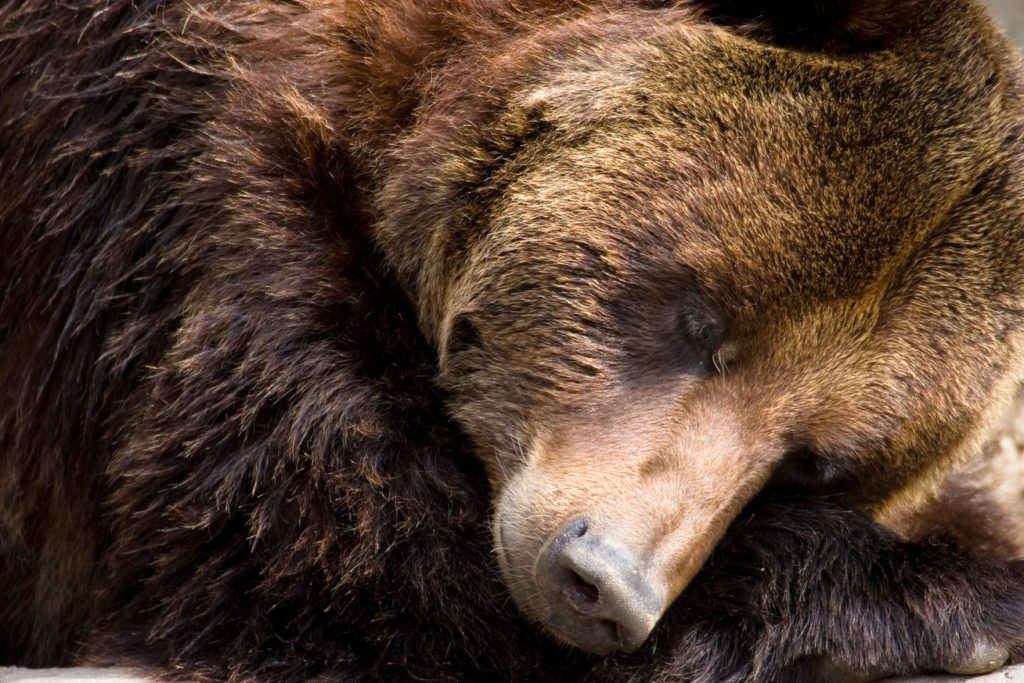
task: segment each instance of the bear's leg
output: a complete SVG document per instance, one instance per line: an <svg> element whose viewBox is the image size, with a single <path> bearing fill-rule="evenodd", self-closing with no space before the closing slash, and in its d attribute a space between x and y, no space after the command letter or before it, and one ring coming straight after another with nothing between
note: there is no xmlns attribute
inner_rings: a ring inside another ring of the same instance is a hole
<svg viewBox="0 0 1024 683"><path fill-rule="evenodd" d="M736 618L758 634L751 653L753 680L838 680L842 671L846 680L872 680L888 675L924 672L983 673L997 668L1014 656L1020 656L1024 642L1024 562L996 558L967 549L953 537L929 536L907 542L863 515L831 507L826 503L769 499L739 520L706 570L707 581L695 584L690 601L713 614L716 602L735 600Z"/></svg>

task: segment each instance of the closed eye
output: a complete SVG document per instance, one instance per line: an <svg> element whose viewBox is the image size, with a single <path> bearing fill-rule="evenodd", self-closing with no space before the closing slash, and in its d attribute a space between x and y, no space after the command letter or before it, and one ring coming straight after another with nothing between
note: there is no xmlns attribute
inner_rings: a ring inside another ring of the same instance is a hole
<svg viewBox="0 0 1024 683"><path fill-rule="evenodd" d="M720 354L724 341L726 330L723 321L705 306L691 301L683 301L684 309L679 315L677 323L680 351L701 374L720 372L724 369L724 361Z"/></svg>
<svg viewBox="0 0 1024 683"><path fill-rule="evenodd" d="M857 476L845 465L811 450L802 448L793 450L785 456L776 469L766 487L770 488L814 495L831 495L857 489Z"/></svg>

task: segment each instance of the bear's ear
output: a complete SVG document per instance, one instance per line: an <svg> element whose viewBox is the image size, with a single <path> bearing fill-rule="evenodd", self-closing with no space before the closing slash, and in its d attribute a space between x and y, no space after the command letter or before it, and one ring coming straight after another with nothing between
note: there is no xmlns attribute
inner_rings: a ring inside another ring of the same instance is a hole
<svg viewBox="0 0 1024 683"><path fill-rule="evenodd" d="M883 47L905 29L914 19L916 10L921 11L921 0L694 0L711 22L728 27L752 38L783 46L834 52L845 52Z"/></svg>

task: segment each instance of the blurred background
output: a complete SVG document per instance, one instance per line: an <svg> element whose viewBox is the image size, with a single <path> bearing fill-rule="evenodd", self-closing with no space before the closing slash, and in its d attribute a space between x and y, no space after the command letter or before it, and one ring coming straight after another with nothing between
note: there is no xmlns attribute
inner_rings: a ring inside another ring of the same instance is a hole
<svg viewBox="0 0 1024 683"><path fill-rule="evenodd" d="M1024 0L988 0L988 3L1007 29L1010 34L1014 36L1019 44L1024 45Z"/></svg>

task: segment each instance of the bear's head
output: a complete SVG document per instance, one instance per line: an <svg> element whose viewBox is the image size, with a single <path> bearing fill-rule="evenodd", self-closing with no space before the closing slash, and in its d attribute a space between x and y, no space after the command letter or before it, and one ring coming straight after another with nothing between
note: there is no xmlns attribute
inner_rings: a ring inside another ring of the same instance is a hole
<svg viewBox="0 0 1024 683"><path fill-rule="evenodd" d="M520 35L489 60L467 59L454 64L398 151L379 240L418 306L422 330L435 345L453 416L472 441L492 483L494 544L507 585L520 608L562 639L596 653L636 649L704 562L731 520L758 491L774 484L827 493L883 517L898 513L935 473L972 450L1021 375L1024 268L1020 84L1002 38L972 3L933 1L900 15L887 3L844 3L825 30L764 19L744 24L747 3L715 3L702 15L693 3L576 14Z"/></svg>

